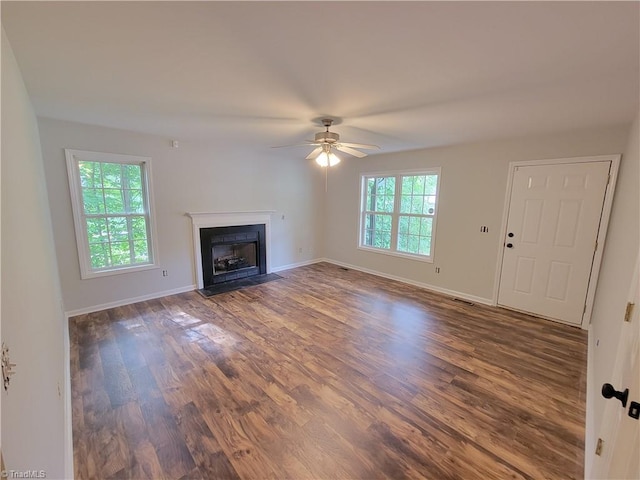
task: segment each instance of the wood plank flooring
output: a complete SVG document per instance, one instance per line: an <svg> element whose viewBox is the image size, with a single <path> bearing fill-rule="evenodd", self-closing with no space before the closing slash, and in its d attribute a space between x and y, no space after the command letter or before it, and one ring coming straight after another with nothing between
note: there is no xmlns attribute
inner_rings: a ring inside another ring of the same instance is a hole
<svg viewBox="0 0 640 480"><path fill-rule="evenodd" d="M195 479L372 479L376 478L477 479L556 479L583 478L586 354L585 331L497 308L470 305L404 284L323 263L283 272L282 279L251 288L207 298L192 292L71 318L70 325L74 455L76 479L142 478Z"/></svg>

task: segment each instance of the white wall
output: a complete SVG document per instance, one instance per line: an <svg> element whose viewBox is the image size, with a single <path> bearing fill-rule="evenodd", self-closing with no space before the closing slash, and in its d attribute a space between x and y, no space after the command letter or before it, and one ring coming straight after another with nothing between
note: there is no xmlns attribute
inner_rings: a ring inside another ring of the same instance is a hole
<svg viewBox="0 0 640 480"><path fill-rule="evenodd" d="M606 400L599 394L602 384L610 382L623 319L634 268L640 245L640 121L638 116L630 129L628 141L622 157L609 227L595 300L589 336L589 377L587 395L587 405L586 472L590 472L590 463L595 447L595 443L604 411ZM614 385L619 389L625 388L620 385Z"/></svg>
<svg viewBox="0 0 640 480"><path fill-rule="evenodd" d="M244 151L222 145L181 141L178 149L171 148L171 139L121 130L42 118L39 124L56 248L66 312L76 312L147 296L159 296L168 292L193 288L196 282L193 259L192 226L185 212L210 212L272 210L271 267L276 268L321 257L320 224L324 183L320 175L306 160L281 160L277 151L265 147L264 151ZM73 223L64 152L65 148L146 156L151 157L160 261L159 269L85 280L81 281ZM168 270L169 276L162 277L162 270Z"/></svg>
<svg viewBox="0 0 640 480"><path fill-rule="evenodd" d="M1 305L2 339L10 349L11 361L17 365L8 391L2 390L2 445L6 468L16 470L45 470L48 478L65 478L65 418L63 398L64 386L64 321L60 289L39 139L37 122L17 64L3 28L2 35L2 117L1 254Z"/></svg>
<svg viewBox="0 0 640 480"><path fill-rule="evenodd" d="M342 162L331 174L326 202L327 227L326 234L326 257L332 260L440 289L458 293L468 298L490 302L493 296L509 162L516 161L621 153L625 146L629 131L627 126L453 146L391 154L384 154ZM432 264L358 250L359 181L362 173L417 169L432 166L441 166L441 178L434 260ZM489 226L489 233L481 233L479 228L484 225ZM440 274L435 273L435 266L441 267Z"/></svg>

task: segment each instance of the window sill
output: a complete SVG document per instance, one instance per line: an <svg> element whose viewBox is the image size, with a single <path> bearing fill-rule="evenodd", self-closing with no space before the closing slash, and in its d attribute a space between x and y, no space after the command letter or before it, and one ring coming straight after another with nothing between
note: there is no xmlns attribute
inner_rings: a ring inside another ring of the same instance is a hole
<svg viewBox="0 0 640 480"><path fill-rule="evenodd" d="M145 264L143 265L114 268L96 271L81 271L81 279L90 279L103 277L136 272L160 268L159 264Z"/></svg>
<svg viewBox="0 0 640 480"><path fill-rule="evenodd" d="M394 251L375 248L359 245L357 248L364 251L380 254L391 256L399 257L422 262L429 263L433 263L434 261L432 256L424 256Z"/></svg>

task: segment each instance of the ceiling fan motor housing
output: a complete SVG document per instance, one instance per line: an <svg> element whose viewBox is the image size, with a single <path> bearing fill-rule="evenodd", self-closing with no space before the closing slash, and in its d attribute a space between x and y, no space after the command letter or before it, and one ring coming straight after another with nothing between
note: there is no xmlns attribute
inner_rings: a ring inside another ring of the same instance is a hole
<svg viewBox="0 0 640 480"><path fill-rule="evenodd" d="M336 143L339 139L339 134L332 132L327 131L325 132L320 132L315 134L315 141L319 143Z"/></svg>

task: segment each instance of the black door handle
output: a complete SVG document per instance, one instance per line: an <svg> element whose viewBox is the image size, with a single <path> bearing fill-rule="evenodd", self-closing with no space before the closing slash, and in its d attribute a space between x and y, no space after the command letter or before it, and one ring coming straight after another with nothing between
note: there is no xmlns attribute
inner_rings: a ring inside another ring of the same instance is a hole
<svg viewBox="0 0 640 480"><path fill-rule="evenodd" d="M602 387L602 392L603 397L609 399L614 397L622 402L622 406L626 408L628 398L629 390L628 388L623 391L616 391L614 387L610 383L605 383Z"/></svg>
<svg viewBox="0 0 640 480"><path fill-rule="evenodd" d="M513 236L514 238L514 233L510 232L508 233L508 237L512 238Z"/></svg>
<svg viewBox="0 0 640 480"><path fill-rule="evenodd" d="M511 243L507 243L506 246L508 248L513 248L513 244Z"/></svg>

